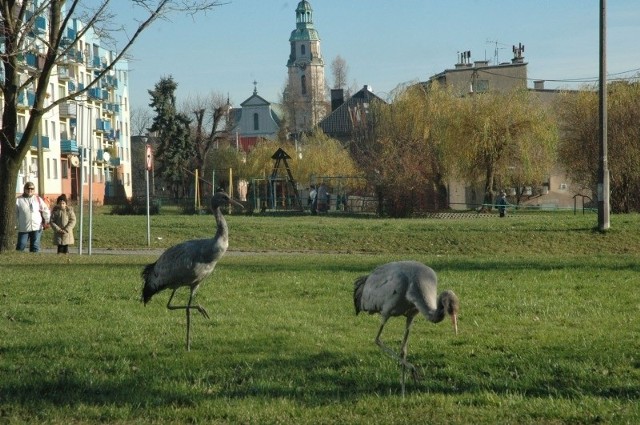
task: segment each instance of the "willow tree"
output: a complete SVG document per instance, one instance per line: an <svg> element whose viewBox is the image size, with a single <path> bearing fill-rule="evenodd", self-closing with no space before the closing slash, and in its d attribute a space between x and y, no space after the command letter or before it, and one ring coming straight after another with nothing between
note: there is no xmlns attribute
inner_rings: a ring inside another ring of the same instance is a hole
<svg viewBox="0 0 640 425"><path fill-rule="evenodd" d="M452 94L435 84L429 87L419 84L398 91L390 105L380 105L376 110L377 118L374 144L377 145L375 157L372 157L373 163L369 165L369 169L378 175L379 180L384 189L384 196L388 214L396 216L409 215L415 208L424 208L436 210L447 206L447 197L445 183L446 171L443 166L441 140L446 129L448 112L452 106Z"/></svg>
<svg viewBox="0 0 640 425"><path fill-rule="evenodd" d="M610 199L612 212L621 212L640 211L640 135L640 83L636 81L611 83L608 87L608 162L610 174ZM595 194L599 180L598 172L599 162L598 92L596 87L587 87L583 90L564 94L557 104L560 126L559 160L573 180L582 186L591 189Z"/></svg>
<svg viewBox="0 0 640 425"><path fill-rule="evenodd" d="M217 0L196 0L185 2L178 0L131 0L131 7L140 11L128 29L124 24L116 25L114 16L109 9L110 0L93 1L88 7L83 0L3 0L0 7L0 19L3 41L0 51L0 63L2 70L0 89L2 97L2 121L0 131L0 252L12 248L15 223L15 199L17 179L20 167L31 146L31 142L41 125L42 116L62 104L83 95L98 84L122 60L141 34L159 18L165 17L172 12L185 12L192 13L209 10L222 3ZM84 88L60 97L48 94L49 80L68 55L78 51L84 37L92 32L105 40L122 39L122 34L130 34L101 72L89 73ZM19 94L26 90L33 92L22 133L18 132L19 112ZM25 54L38 51L38 67L28 73L23 73ZM68 30L77 19L85 25L71 36Z"/></svg>
<svg viewBox="0 0 640 425"><path fill-rule="evenodd" d="M505 92L491 91L457 99L449 117L446 134L442 141L442 157L454 176L471 184L482 183L484 188L484 203L492 205L497 190L509 187L520 188L520 193L525 186L538 186L547 181L550 169L555 165L557 140L557 129L554 120L539 99L525 89L518 89Z"/></svg>

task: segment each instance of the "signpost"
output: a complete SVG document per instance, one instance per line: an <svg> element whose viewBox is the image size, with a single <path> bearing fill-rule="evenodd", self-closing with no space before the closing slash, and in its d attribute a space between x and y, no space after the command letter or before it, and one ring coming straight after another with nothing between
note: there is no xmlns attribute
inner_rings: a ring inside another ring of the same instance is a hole
<svg viewBox="0 0 640 425"><path fill-rule="evenodd" d="M152 148L150 144L146 144L146 162L145 166L146 170L146 200L147 222L147 242L148 246L151 246L150 225L150 211L149 188L149 174L153 167L153 153Z"/></svg>

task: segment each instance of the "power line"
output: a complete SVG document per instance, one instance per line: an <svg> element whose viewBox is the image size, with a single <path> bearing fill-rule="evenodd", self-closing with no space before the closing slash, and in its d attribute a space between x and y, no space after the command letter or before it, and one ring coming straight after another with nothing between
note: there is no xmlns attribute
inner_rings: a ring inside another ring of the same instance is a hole
<svg viewBox="0 0 640 425"><path fill-rule="evenodd" d="M533 81L531 82L540 81L562 83L594 83L599 81L599 77L570 78L562 79L527 78L523 78L515 76L504 75L499 73L492 72L489 70L482 68L478 68L473 71L480 72L495 76L520 80ZM629 81L640 78L640 75L634 75L626 77L622 77L614 78L618 76L631 73L640 73L640 68L636 68L630 70L607 74L613 81Z"/></svg>

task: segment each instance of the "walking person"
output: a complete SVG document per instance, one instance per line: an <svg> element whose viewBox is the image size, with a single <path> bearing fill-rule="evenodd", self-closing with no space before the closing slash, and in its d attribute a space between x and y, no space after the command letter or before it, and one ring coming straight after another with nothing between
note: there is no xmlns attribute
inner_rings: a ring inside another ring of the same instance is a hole
<svg viewBox="0 0 640 425"><path fill-rule="evenodd" d="M43 228L49 223L50 215L50 211L46 202L39 196L35 194L35 186L33 182L28 182L24 185L23 194L16 199L16 214L18 235L17 236L16 251L24 251L28 241L30 245L29 252L39 252L41 236Z"/></svg>
<svg viewBox="0 0 640 425"><path fill-rule="evenodd" d="M506 199L506 192L502 191L497 201L497 204L500 218L501 217L505 217L506 215L506 210L508 203Z"/></svg>
<svg viewBox="0 0 640 425"><path fill-rule="evenodd" d="M66 195L62 194L57 199L56 205L53 209L51 215L51 226L54 232L53 238L53 242L57 247L57 254L68 254L69 245L74 245L74 238L73 231L76 221L75 213L72 207L68 205Z"/></svg>

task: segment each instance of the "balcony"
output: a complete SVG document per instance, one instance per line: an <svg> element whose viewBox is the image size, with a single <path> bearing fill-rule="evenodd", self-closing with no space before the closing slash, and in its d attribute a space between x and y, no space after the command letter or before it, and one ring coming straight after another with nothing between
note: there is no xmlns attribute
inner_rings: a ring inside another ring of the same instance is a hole
<svg viewBox="0 0 640 425"><path fill-rule="evenodd" d="M38 63L36 54L31 52L27 52L24 56L25 61L27 66L33 68L37 68Z"/></svg>
<svg viewBox="0 0 640 425"><path fill-rule="evenodd" d="M75 102L66 102L59 105L59 115L62 117L77 117L77 106Z"/></svg>
<svg viewBox="0 0 640 425"><path fill-rule="evenodd" d="M58 79L61 81L65 81L74 80L75 76L72 67L71 69L65 66L58 66L57 70L58 72Z"/></svg>
<svg viewBox="0 0 640 425"><path fill-rule="evenodd" d="M78 64L83 63L83 56L82 52L79 51L74 49L70 49L62 58L62 61L66 63L76 63Z"/></svg>
<svg viewBox="0 0 640 425"><path fill-rule="evenodd" d="M61 140L60 144L61 146L61 153L64 154L78 154L79 152L78 146L76 140L67 139L65 140Z"/></svg>
<svg viewBox="0 0 640 425"><path fill-rule="evenodd" d="M40 136L41 140L42 148L48 150L49 148L49 137L47 136ZM31 145L31 149L33 150L37 150L38 148L38 136L37 134L32 138ZM23 133L21 132L17 132L16 135L16 140L18 141L23 137Z"/></svg>
<svg viewBox="0 0 640 425"><path fill-rule="evenodd" d="M122 165L122 162L120 157L113 157L115 158L110 158L110 165L114 167L117 167Z"/></svg>
<svg viewBox="0 0 640 425"><path fill-rule="evenodd" d="M118 104L114 103L105 103L103 107L103 111L107 113L112 114L119 113L120 109Z"/></svg>
<svg viewBox="0 0 640 425"><path fill-rule="evenodd" d="M96 131L105 132L109 132L112 130L111 123L110 121L100 119L96 119Z"/></svg>
<svg viewBox="0 0 640 425"><path fill-rule="evenodd" d="M42 16L37 16L35 19L35 24L34 26L36 30L39 34L44 34L46 31L46 27L47 27L46 23L46 19Z"/></svg>
<svg viewBox="0 0 640 425"><path fill-rule="evenodd" d="M85 64L88 70L89 69L102 69L106 67L106 62L101 60L102 59L98 56L89 56L89 54L86 58Z"/></svg>
<svg viewBox="0 0 640 425"><path fill-rule="evenodd" d="M47 22L45 16L35 16L34 18L34 13L30 11L27 11L24 16L24 24L29 28L28 35L31 37L35 37L46 33Z"/></svg>
<svg viewBox="0 0 640 425"><path fill-rule="evenodd" d="M17 103L18 109L27 110L31 108L35 103L35 92L31 91L25 91L23 90L18 93L18 101Z"/></svg>
<svg viewBox="0 0 640 425"><path fill-rule="evenodd" d="M112 88L118 88L118 80L115 76L109 75L107 75L102 78L101 83L103 87Z"/></svg>
<svg viewBox="0 0 640 425"><path fill-rule="evenodd" d="M88 90L88 94L89 98L96 100L102 100L102 89L101 89L97 87L93 87Z"/></svg>

